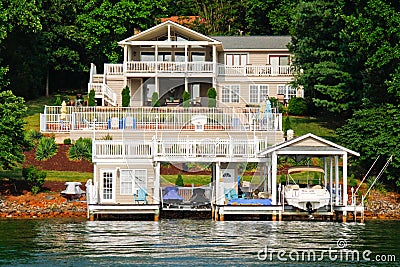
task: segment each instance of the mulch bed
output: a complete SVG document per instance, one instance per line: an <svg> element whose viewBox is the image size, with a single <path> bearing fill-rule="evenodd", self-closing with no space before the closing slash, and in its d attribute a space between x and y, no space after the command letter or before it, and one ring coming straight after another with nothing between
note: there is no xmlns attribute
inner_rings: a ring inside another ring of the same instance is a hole
<svg viewBox="0 0 400 267"><path fill-rule="evenodd" d="M45 170L63 171L84 172L93 172L93 164L86 160L73 161L68 158L67 154L70 146L68 145L59 145L57 154L49 159L44 161L39 161L35 159L36 155L36 151L34 149L30 151L24 152L26 160L24 166L32 165L36 167L40 167L40 169Z"/></svg>

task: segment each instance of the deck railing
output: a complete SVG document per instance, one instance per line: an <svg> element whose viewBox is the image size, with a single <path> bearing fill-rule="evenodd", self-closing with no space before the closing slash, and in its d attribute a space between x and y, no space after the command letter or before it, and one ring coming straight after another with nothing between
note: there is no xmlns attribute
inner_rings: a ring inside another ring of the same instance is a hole
<svg viewBox="0 0 400 267"><path fill-rule="evenodd" d="M184 72L193 73L214 73L214 66L213 62L163 62L147 61L149 62L137 61L130 61L125 63L126 73L154 73L158 72L169 73L186 73Z"/></svg>
<svg viewBox="0 0 400 267"><path fill-rule="evenodd" d="M234 66L218 65L218 75L223 76L288 76L292 75L290 67L285 65L280 66L262 65L252 65L238 66Z"/></svg>
<svg viewBox="0 0 400 267"><path fill-rule="evenodd" d="M220 108L194 107L189 108L177 107L161 107L157 108L147 107L128 108L120 107L67 107L67 113L62 115L60 106L45 106L44 114L41 115L41 131L46 132L53 132L73 130L136 130L156 130L183 131L187 130L191 131L198 130L193 123L196 117L201 115L206 117L206 122L203 131L219 131L223 130L238 131L280 131L282 128L282 116L274 110L270 113L261 112L259 108L232 108L228 107Z"/></svg>
<svg viewBox="0 0 400 267"><path fill-rule="evenodd" d="M92 147L92 152L93 160L104 159L126 159L124 160L143 158L187 158L209 157L216 158L231 158L235 157L250 158L258 157L259 152L267 147L267 140L249 139L205 139L185 138L183 139L159 139L150 141L120 140L94 140Z"/></svg>

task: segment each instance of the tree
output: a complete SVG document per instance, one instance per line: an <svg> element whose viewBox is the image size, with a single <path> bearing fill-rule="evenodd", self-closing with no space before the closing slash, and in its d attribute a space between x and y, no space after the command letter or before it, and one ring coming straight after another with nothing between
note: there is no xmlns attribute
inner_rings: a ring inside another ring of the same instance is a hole
<svg viewBox="0 0 400 267"><path fill-rule="evenodd" d="M189 92L185 91L183 93L182 99L183 97L183 107L188 108L190 107L190 100L191 96Z"/></svg>
<svg viewBox="0 0 400 267"><path fill-rule="evenodd" d="M0 133L1 131L0 140L0 166L4 169L9 169L24 161L24 156L23 152L25 148L30 148L30 144L25 135L24 128L25 123L24 118L27 107L25 106L23 98L15 96L10 90L6 91L0 92Z"/></svg>
<svg viewBox="0 0 400 267"><path fill-rule="evenodd" d="M95 94L95 90L93 89L91 89L88 96L88 106L96 106Z"/></svg>
<svg viewBox="0 0 400 267"><path fill-rule="evenodd" d="M125 107L129 107L130 103L130 91L129 86L125 86L123 89L121 95L122 93L122 106Z"/></svg>
<svg viewBox="0 0 400 267"><path fill-rule="evenodd" d="M209 88L207 92L208 102L208 107L216 107L216 101L217 93L215 88L211 87L212 88Z"/></svg>
<svg viewBox="0 0 400 267"><path fill-rule="evenodd" d="M175 182L175 185L178 186L183 187L184 185L184 183L183 178L181 174L178 174L177 178Z"/></svg>
<svg viewBox="0 0 400 267"><path fill-rule="evenodd" d="M378 106L373 108L356 111L343 127L337 130L339 143L347 147L360 153L360 157L355 159L351 169L360 177L366 174L375 159L381 154L383 160L387 159L393 154L393 160L388 167L386 172L388 181L394 181L399 188L400 186L400 144L399 140L400 132L400 106L396 106L389 104ZM380 170L375 170L375 172Z"/></svg>
<svg viewBox="0 0 400 267"><path fill-rule="evenodd" d="M159 107L160 105L159 96L157 92L153 92L152 96L151 105L153 107Z"/></svg>

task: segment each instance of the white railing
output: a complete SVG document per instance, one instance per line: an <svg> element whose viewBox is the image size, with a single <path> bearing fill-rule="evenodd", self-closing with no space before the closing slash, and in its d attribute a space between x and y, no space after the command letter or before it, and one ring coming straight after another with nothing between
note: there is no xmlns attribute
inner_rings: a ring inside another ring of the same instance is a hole
<svg viewBox="0 0 400 267"><path fill-rule="evenodd" d="M183 139L160 139L149 141L135 141L131 140L127 141L117 140L94 140L92 148L92 152L93 160L100 159L127 159L150 158L166 158L170 159L174 157L179 158L202 158L206 157L219 158L230 158L237 157L256 158L261 150L266 148L267 144L266 140L250 139L252 140L245 139L241 140L235 139L196 139L187 138Z"/></svg>
<svg viewBox="0 0 400 267"><path fill-rule="evenodd" d="M123 68L123 64L104 64L105 70L105 74L108 75L123 75L124 71Z"/></svg>
<svg viewBox="0 0 400 267"><path fill-rule="evenodd" d="M116 105L117 97L116 93L107 85L103 83L89 83L88 86L88 92L89 94L91 90L94 90L95 92L95 97L98 98L103 98L110 102L111 105L114 106Z"/></svg>
<svg viewBox="0 0 400 267"><path fill-rule="evenodd" d="M79 107L67 107L67 114L66 119L61 119L61 106L45 106L45 110L42 117L41 115L42 131L60 131L62 126L57 124L68 122L70 128L62 128L72 130L82 130L93 129L93 127L98 130L142 130L146 131L150 130L183 131L196 131L195 126L192 122L193 118L203 115L206 117L206 123L203 130L208 131L279 131L282 129L282 114L274 112L270 113L266 113L260 112L259 108L232 108L228 107L222 108L192 107L188 108L178 107L161 107L157 108L145 107L139 107L135 108L131 107L89 107L85 106Z"/></svg>
<svg viewBox="0 0 400 267"><path fill-rule="evenodd" d="M92 153L93 159L97 158L107 158L105 159L112 158L126 159L133 158L151 158L153 155L153 149L154 145L152 141L124 141L102 140L95 140L92 146Z"/></svg>
<svg viewBox="0 0 400 267"><path fill-rule="evenodd" d="M218 75L225 76L288 76L292 74L291 71L290 66L278 66L274 67L270 65L256 65L234 66L230 66L218 65Z"/></svg>
<svg viewBox="0 0 400 267"><path fill-rule="evenodd" d="M178 189L178 195L182 197L183 198L183 202L189 202L189 201L193 195L194 189L199 188L204 189L204 194L207 199L211 202L212 194L212 190L211 185L207 185L209 186L205 186L193 187L195 186L189 187L177 187ZM165 195L166 192L165 188L167 187L163 187L161 189L162 191L162 195Z"/></svg>
<svg viewBox="0 0 400 267"><path fill-rule="evenodd" d="M214 73L214 64L211 62L186 62L188 63L182 62L154 62L130 61L126 63L126 72L131 73L154 73L158 72L169 73L183 73L187 72L192 73Z"/></svg>

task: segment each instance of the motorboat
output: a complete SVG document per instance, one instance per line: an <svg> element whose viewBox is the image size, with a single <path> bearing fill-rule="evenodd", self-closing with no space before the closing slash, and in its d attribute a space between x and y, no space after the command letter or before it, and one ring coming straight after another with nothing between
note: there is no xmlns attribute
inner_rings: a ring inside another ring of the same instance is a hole
<svg viewBox="0 0 400 267"><path fill-rule="evenodd" d="M322 183L324 176L325 171L321 168L316 166L296 166L288 169L287 177L287 183L284 189L284 196L287 204L292 206L309 212L310 214L314 211L325 206L329 205L330 199L330 194L327 188L324 187ZM301 179L294 179L291 174L305 172L307 173L306 181L304 183L304 177ZM313 175L310 179L310 174L311 172Z"/></svg>

